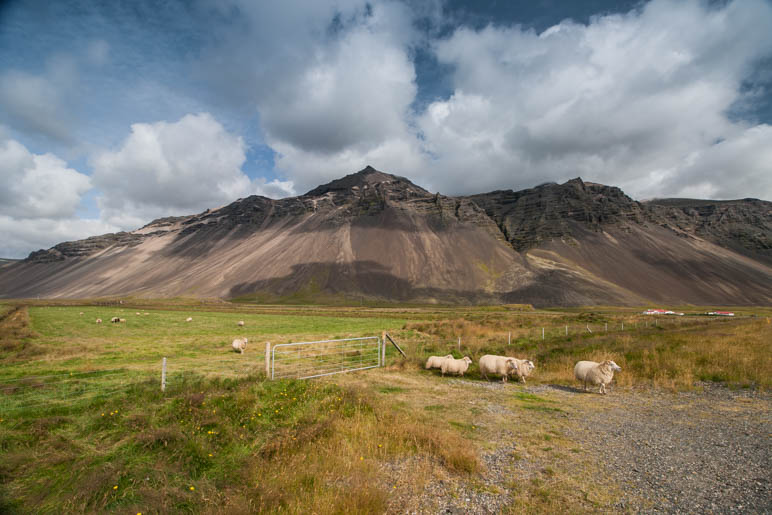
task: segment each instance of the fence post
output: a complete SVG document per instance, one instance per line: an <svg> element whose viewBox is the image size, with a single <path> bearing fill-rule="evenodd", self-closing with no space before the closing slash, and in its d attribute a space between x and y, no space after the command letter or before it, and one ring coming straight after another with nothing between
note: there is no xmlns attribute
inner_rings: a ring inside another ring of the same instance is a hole
<svg viewBox="0 0 772 515"><path fill-rule="evenodd" d="M509 332L508 335L508 346L511 345L511 332Z"/></svg>
<svg viewBox="0 0 772 515"><path fill-rule="evenodd" d="M461 338L462 337L458 336L458 350L460 354L461 348Z"/></svg>
<svg viewBox="0 0 772 515"><path fill-rule="evenodd" d="M161 388L162 392L165 392L166 384L166 370L167 358L163 356L162 363L161 385Z"/></svg>
<svg viewBox="0 0 772 515"><path fill-rule="evenodd" d="M265 368L266 378L270 380L270 346L271 346L270 342L266 342L265 353Z"/></svg>
<svg viewBox="0 0 772 515"><path fill-rule="evenodd" d="M546 339L545 338L545 330L543 326L542 328L542 340Z"/></svg>
<svg viewBox="0 0 772 515"><path fill-rule="evenodd" d="M608 323L605 323L605 332L608 332Z"/></svg>
<svg viewBox="0 0 772 515"><path fill-rule="evenodd" d="M624 322L621 322L621 330L624 331Z"/></svg>
<svg viewBox="0 0 772 515"><path fill-rule="evenodd" d="M381 352L381 366L385 366L385 358L386 338L386 332L382 331L381 339L382 343Z"/></svg>

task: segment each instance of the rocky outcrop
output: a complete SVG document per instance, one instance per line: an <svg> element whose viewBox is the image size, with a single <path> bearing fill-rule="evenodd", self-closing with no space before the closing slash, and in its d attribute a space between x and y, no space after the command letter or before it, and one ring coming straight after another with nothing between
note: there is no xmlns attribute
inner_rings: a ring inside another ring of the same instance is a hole
<svg viewBox="0 0 772 515"><path fill-rule="evenodd" d="M61 243L47 250L41 250L33 252L26 258L25 262L40 263L45 263L75 258L85 257L110 247L132 247L140 244L147 236L142 234L137 234L126 232L120 232L96 236L81 240Z"/></svg>

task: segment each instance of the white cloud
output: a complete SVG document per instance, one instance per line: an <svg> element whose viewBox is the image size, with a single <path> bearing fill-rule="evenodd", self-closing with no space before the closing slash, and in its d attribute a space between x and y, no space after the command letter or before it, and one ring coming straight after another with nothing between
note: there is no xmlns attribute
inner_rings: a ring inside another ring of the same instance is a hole
<svg viewBox="0 0 772 515"><path fill-rule="evenodd" d="M101 152L92 159L94 185L102 192L98 202L104 220L128 230L134 229L156 217L189 214L228 203L237 198L261 192L274 193L291 190L292 182L258 180L254 182L240 169L245 161L245 145L241 137L231 134L208 113L186 115L176 122L139 123L131 125L131 133L117 150Z"/></svg>
<svg viewBox="0 0 772 515"><path fill-rule="evenodd" d="M52 154L35 155L31 153L16 140L0 141L0 214L21 219L50 218L59 217L69 218L75 215L76 210L80 204L82 195L91 189L91 182L88 176L68 167L64 161Z"/></svg>
<svg viewBox="0 0 772 515"><path fill-rule="evenodd" d="M488 27L478 32L460 27L450 38L436 42L436 54L442 63L454 66L454 95L430 105L417 122L434 161L428 169L428 181L452 192L472 192L504 187L525 188L546 180L562 180L580 175L584 178L622 186L628 193L665 196L706 181L690 174L690 158L717 153L711 150L717 140L758 141L759 135L743 134L756 129L729 120L726 113L741 98L741 83L758 59L772 54L772 7L766 2L749 0L714 9L700 2L654 1L628 14L593 18L588 26L566 21L539 34L516 27ZM760 152L756 152L744 162L725 160L722 173L710 172L713 177L746 175L751 168L772 171ZM711 194L740 194L741 188L718 186L699 190ZM699 168L703 174L716 169L703 158ZM761 194L772 198L772 190L766 182Z"/></svg>
<svg viewBox="0 0 772 515"><path fill-rule="evenodd" d="M417 152L419 148L409 127L410 107L416 95L415 71L409 51L416 39L412 11L402 2L369 3L363 0L341 2L283 3L232 2L229 6L238 10L245 31L229 31L221 45L205 53L201 72L228 98L249 102L257 108L265 142L278 152L277 167L302 191L360 168L381 156L385 167L394 169L405 161L402 151Z"/></svg>
<svg viewBox="0 0 772 515"><path fill-rule="evenodd" d="M23 258L32 250L47 248L66 240L81 239L92 235L115 231L116 227L98 220L78 218L76 211L80 207L83 195L91 189L91 181L88 176L68 167L64 161L52 154L33 154L23 145L12 139L0 140L0 236L0 257Z"/></svg>

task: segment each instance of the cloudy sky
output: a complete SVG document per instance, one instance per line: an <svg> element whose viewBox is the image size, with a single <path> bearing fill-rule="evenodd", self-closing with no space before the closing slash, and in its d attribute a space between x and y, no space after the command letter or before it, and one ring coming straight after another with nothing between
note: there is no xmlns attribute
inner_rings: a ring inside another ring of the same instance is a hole
<svg viewBox="0 0 772 515"><path fill-rule="evenodd" d="M371 165L443 194L467 194L506 188L519 189L575 177L619 186L636 199L673 196L715 198L772 197L772 0L698 1L679 0L562 2L553 0L489 1L391 1L331 0L264 2L249 0L136 0L129 2L82 0L25 0L0 3L0 257L19 257L62 241L138 227L159 216L192 214L254 193L276 198L304 193L315 186Z"/></svg>

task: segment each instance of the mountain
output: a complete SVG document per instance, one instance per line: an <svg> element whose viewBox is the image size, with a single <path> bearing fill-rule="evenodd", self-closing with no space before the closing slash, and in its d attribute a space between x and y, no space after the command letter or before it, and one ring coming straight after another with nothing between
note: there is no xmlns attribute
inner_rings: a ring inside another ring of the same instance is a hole
<svg viewBox="0 0 772 515"><path fill-rule="evenodd" d="M653 302L733 305L772 304L772 203L754 199L726 201L671 199L635 202L618 188L573 179L563 184L550 183L522 191L504 190L458 198L430 193L407 179L368 168L318 187L301 196L276 200L254 195L223 207L190 216L161 218L133 232L102 235L34 252L25 260L0 268L0 296L7 297L181 296L244 297L265 300L338 298L451 303L530 303L535 305L640 304Z"/></svg>

